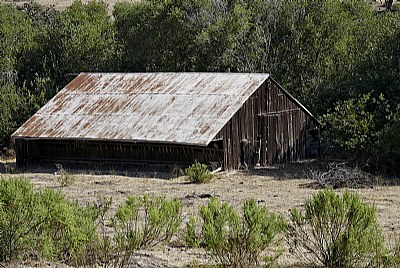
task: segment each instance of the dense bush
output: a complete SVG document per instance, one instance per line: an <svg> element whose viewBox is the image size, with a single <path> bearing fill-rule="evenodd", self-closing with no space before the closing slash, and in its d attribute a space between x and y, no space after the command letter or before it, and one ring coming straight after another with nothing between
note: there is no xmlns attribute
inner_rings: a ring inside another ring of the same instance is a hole
<svg viewBox="0 0 400 268"><path fill-rule="evenodd" d="M341 197L331 190L323 190L314 195L312 199L307 201L304 213L294 208L291 212L291 223L288 229L287 238L292 251L301 259L312 265L322 265L326 267L374 267L384 251L382 234L378 226L375 207L365 204L356 194L345 191Z"/></svg>
<svg viewBox="0 0 400 268"><path fill-rule="evenodd" d="M35 239L37 239L37 230L44 222L47 214L39 212L42 208L37 196L33 190L33 185L24 180L19 179L7 180L1 179L0 182L0 239L0 261L10 260L11 258L15 258L24 254L28 254L35 246Z"/></svg>
<svg viewBox="0 0 400 268"><path fill-rule="evenodd" d="M93 261L91 258L90 253L95 245L94 244L97 240L97 225L95 221L97 215L95 209L90 206L81 206L76 202L69 201L59 194L50 189L47 189L40 193L42 201L45 207L49 209L48 215L44 225L43 233L40 234L40 241L43 245L43 257L60 261L71 264L75 266L89 264Z"/></svg>
<svg viewBox="0 0 400 268"><path fill-rule="evenodd" d="M97 235L96 233L95 214L93 209L89 207L81 207L75 202L68 201L60 194L50 189L47 189L35 192L31 183L23 179L16 178L14 179L0 179L0 261L5 261L17 258L25 259L30 258L39 259L56 260L75 265L83 264L88 262L87 251L95 240Z"/></svg>
<svg viewBox="0 0 400 268"><path fill-rule="evenodd" d="M188 177L189 181L193 183L205 183L210 182L213 178L213 174L208 170L207 165L199 163L194 163L196 164L193 164L189 167L185 169L185 173Z"/></svg>
<svg viewBox="0 0 400 268"><path fill-rule="evenodd" d="M366 152L368 148L370 148L372 140L376 134L375 119L374 114L376 110L369 111L367 107L377 101L371 97L371 93L357 98L351 99L338 103L332 112L328 112L323 118L323 121L330 131L328 136L329 142L331 145L353 154L361 154Z"/></svg>
<svg viewBox="0 0 400 268"><path fill-rule="evenodd" d="M131 255L138 249L149 248L163 242L168 242L177 232L182 220L181 213L182 205L179 199L175 199L167 200L165 196L151 196L147 194L141 197L129 196L127 201L118 207L113 220L113 226L115 233L114 238L118 252L121 256L122 263L126 263Z"/></svg>
<svg viewBox="0 0 400 268"><path fill-rule="evenodd" d="M198 247L200 244L200 238L197 232L198 221L196 217L192 216L190 216L188 222L186 223L185 234L184 238L185 238L186 245L189 247Z"/></svg>
<svg viewBox="0 0 400 268"><path fill-rule="evenodd" d="M400 153L398 149L400 118L397 105L392 104L381 95L376 97L371 96L374 92L362 95L357 98L351 98L345 101L338 102L335 108L322 117L322 121L327 129L327 133L324 137L333 150L328 153L333 154L346 155L357 159L370 166L378 168L383 166L393 168L400 159Z"/></svg>
<svg viewBox="0 0 400 268"><path fill-rule="evenodd" d="M32 183L20 178L0 179L0 262L7 262L15 259L51 260L77 266L100 264L108 267L129 265L133 253L140 249L152 247L160 243L169 241L177 232L182 222L181 210L183 204L177 199L167 199L162 196L129 197L123 204L119 205L113 217L106 216L112 203L111 199L100 198L95 206L82 206L75 202L68 201L59 193L51 189L34 190ZM375 208L362 202L358 195L345 191L341 197L330 190L325 190L317 193L306 203L304 212L293 209L290 216L291 223L287 225L283 218L268 212L267 208L257 205L255 200L244 201L241 213L234 209L230 204L221 202L213 198L205 205L199 207L199 218L192 216L187 220L185 238L188 247L203 247L217 263L223 267L252 267L274 265L279 252L272 256L265 256L267 248L273 244L278 234L285 230L291 252L310 265L322 265L326 267L397 267L400 263L400 243L388 250L383 247L384 241L377 222ZM112 223L115 237L111 238L107 230L109 219Z"/></svg>
<svg viewBox="0 0 400 268"><path fill-rule="evenodd" d="M375 161L379 168L383 167L391 169L397 169L400 161L400 105L399 105L393 109L394 111L388 117L388 123L384 125L382 129L378 133L377 140L372 149L373 150L372 154Z"/></svg>
<svg viewBox="0 0 400 268"><path fill-rule="evenodd" d="M202 237L205 248L218 263L224 267L254 267L262 263L260 258L264 250L271 245L275 238L284 228L284 220L280 217L268 212L267 208L257 205L255 200L248 200L244 202L241 215L230 205L226 203L222 203L215 198L212 198L207 205L200 207L200 214L202 221Z"/></svg>

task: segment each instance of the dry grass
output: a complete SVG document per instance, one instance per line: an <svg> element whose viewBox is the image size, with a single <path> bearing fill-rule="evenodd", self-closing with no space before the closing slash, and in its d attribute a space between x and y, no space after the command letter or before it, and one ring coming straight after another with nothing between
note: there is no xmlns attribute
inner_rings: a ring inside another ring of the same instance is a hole
<svg viewBox="0 0 400 268"><path fill-rule="evenodd" d="M250 172L225 172L219 173L214 181L208 184L189 184L184 176L170 179L170 174L160 173L135 173L123 172L125 175L113 170L109 171L107 175L91 175L87 173L102 173L98 171L85 171L85 174L78 172L74 174L75 183L67 187L60 187L55 174L56 169L36 170L32 173L22 173L17 175L30 179L37 188L50 187L59 190L71 199L78 200L81 204L94 203L99 196L112 197L113 201L111 212L130 195L142 195L146 193L159 195L164 194L170 197L178 197L184 202L184 216L196 213L199 205L207 204L210 196L217 196L222 200L231 203L237 207L241 206L244 199L253 198L260 204L266 205L270 210L287 216L291 208L296 207L301 209L305 200L311 197L318 190L309 186L314 182L307 177L308 164L292 164L260 169ZM400 234L400 184L385 187L384 183L373 187L353 189L367 202L376 205L380 224L388 240L393 241L395 236ZM193 263L208 263L203 250L193 249L186 249L182 247L182 243L176 240L167 246L160 246L153 250L140 252L137 258L150 260L142 267L151 266L150 262L157 263L152 266L163 265L167 267L180 267ZM287 254L280 260L284 267L294 267L296 260ZM5 177L16 176L7 173ZM341 192L344 190L339 188L336 192Z"/></svg>

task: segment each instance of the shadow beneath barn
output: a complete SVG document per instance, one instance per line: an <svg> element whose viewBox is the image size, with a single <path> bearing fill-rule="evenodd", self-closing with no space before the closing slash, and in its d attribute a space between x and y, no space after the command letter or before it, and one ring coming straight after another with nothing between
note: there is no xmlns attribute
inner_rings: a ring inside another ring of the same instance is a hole
<svg viewBox="0 0 400 268"><path fill-rule="evenodd" d="M111 176L121 176L135 178L141 178L164 179L166 180L175 178L181 176L183 171L178 167L166 168L162 169L153 167L151 168L140 167L131 165L121 164L86 163L82 164L72 163L38 163L27 166L16 168L15 162L7 164L8 166L12 165L12 168L5 169L0 166L0 173L9 174L24 174L28 173L35 174L50 174L54 175L69 174L77 175L82 174L88 175Z"/></svg>

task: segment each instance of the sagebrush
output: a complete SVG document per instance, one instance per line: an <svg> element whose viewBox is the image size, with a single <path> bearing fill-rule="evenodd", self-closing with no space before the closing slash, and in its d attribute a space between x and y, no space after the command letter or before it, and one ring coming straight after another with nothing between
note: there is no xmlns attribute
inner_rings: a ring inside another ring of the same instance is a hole
<svg viewBox="0 0 400 268"><path fill-rule="evenodd" d="M199 211L202 221L202 230L201 235L203 240L204 246L209 254L216 260L218 264L224 267L254 267L262 264L263 260L261 256L265 249L270 246L278 234L284 229L285 223L282 217L268 212L267 208L262 206L257 205L256 200L246 200L243 205L242 212L240 215L229 203L222 203L213 197L206 206L201 206Z"/></svg>
<svg viewBox="0 0 400 268"><path fill-rule="evenodd" d="M325 267L366 267L375 266L376 262L384 252L383 237L377 222L376 212L376 208L363 202L357 194L346 191L340 196L331 190L327 189L316 193L311 199L306 202L305 211L301 212L296 208L291 211L290 219L291 223L287 230L287 237L291 250L297 257L305 262L309 265L321 265Z"/></svg>
<svg viewBox="0 0 400 268"><path fill-rule="evenodd" d="M199 163L194 163L196 164L193 164L189 167L185 169L185 173L188 177L189 181L193 183L205 183L210 182L213 178L213 174L208 170L207 165Z"/></svg>
<svg viewBox="0 0 400 268"><path fill-rule="evenodd" d="M0 179L0 261L8 261L14 259L21 259L30 258L62 261L69 264L76 265L86 264L91 261L88 257L88 249L90 249L96 239L97 234L95 221L96 215L95 210L90 206L83 207L74 202L66 200L65 197L51 189L46 189L38 191L34 191L32 183L24 179L18 178Z"/></svg>
<svg viewBox="0 0 400 268"><path fill-rule="evenodd" d="M168 199L164 196L153 196L146 194L141 197L130 196L126 201L118 207L113 220L113 227L115 232L114 239L118 253L122 254L121 259L123 265L136 250L144 248L150 248L160 243L169 241L177 232L182 220L181 212L182 208L182 202L176 198Z"/></svg>
<svg viewBox="0 0 400 268"><path fill-rule="evenodd" d="M61 187L67 187L72 186L75 182L76 178L73 173L72 173L65 169L63 167L60 163L56 165L57 169L57 175L56 180L57 178L58 183L60 183Z"/></svg>
<svg viewBox="0 0 400 268"><path fill-rule="evenodd" d="M188 222L186 223L185 234L185 238L186 246L191 247L198 247L200 244L200 238L197 232L198 219L196 217L192 216L190 216Z"/></svg>

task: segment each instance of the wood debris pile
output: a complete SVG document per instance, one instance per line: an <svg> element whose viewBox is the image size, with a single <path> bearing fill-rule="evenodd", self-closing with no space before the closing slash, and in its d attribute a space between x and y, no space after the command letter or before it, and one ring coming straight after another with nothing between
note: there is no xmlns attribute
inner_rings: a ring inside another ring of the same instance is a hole
<svg viewBox="0 0 400 268"><path fill-rule="evenodd" d="M358 188L373 187L376 183L376 178L370 174L361 170L360 168L356 167L352 167L346 166L346 163L328 163L326 170L318 169L310 169L307 175L309 179L313 180L314 182L313 186L319 188Z"/></svg>

